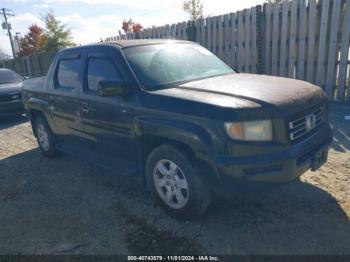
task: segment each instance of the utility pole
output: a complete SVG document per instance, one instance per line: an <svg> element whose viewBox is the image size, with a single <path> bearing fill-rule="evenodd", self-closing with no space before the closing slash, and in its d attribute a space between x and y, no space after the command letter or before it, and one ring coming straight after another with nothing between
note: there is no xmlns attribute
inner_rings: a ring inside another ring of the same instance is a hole
<svg viewBox="0 0 350 262"><path fill-rule="evenodd" d="M19 52L21 51L20 40L21 33L20 32L16 32L15 37L14 37L16 41L18 49L18 53Z"/></svg>
<svg viewBox="0 0 350 262"><path fill-rule="evenodd" d="M8 35L10 40L11 46L13 57L14 59L16 56L14 48L12 36L11 31L11 26L9 22L7 17L10 16L14 16L14 14L10 14L11 10L10 10L3 8L1 9L0 9L4 18L4 23L2 23L2 27L3 29L7 29Z"/></svg>

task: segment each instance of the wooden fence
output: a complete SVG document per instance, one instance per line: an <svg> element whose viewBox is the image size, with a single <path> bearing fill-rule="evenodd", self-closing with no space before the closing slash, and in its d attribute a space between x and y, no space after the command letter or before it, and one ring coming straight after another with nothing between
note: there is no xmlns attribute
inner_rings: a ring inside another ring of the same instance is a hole
<svg viewBox="0 0 350 262"><path fill-rule="evenodd" d="M349 77L350 71L349 47L350 27L350 0L285 0L281 3L269 4L257 6L234 13L200 19L195 22L185 22L157 27L148 28L137 34L129 33L125 35L110 37L105 41L113 41L123 39L152 39L156 38L167 39L178 39L195 41L206 47L213 52L239 72L257 73L301 79L321 86L332 100L350 102L350 81ZM36 58L28 58L37 62Z"/></svg>
<svg viewBox="0 0 350 262"><path fill-rule="evenodd" d="M14 59L10 60L4 62L4 67L13 69L14 70L21 75L24 76L32 77L46 75L47 72L56 53L57 52L54 52L50 53L41 53L29 56Z"/></svg>
<svg viewBox="0 0 350 262"><path fill-rule="evenodd" d="M265 21L264 54L264 61L265 69L264 73L274 75L300 79L308 81L322 87L331 99L349 102L350 97L349 63L350 2L350 0L325 0L321 1L311 0L294 0L290 2L285 1L281 4L265 5L263 15Z"/></svg>
<svg viewBox="0 0 350 262"><path fill-rule="evenodd" d="M186 22L146 29L138 35L131 34L109 38L107 41L123 39L146 38L160 38L179 39L195 41L208 48L239 72L258 73L299 79L308 81L322 87L333 101L334 100L350 102L349 55L350 8L350 0L286 0L281 3L265 4L233 13L198 20L194 23Z"/></svg>

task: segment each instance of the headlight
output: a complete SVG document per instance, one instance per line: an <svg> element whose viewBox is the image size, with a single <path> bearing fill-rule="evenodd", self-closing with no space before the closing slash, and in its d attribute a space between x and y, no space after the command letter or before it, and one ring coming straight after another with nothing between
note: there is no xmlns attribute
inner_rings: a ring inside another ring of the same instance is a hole
<svg viewBox="0 0 350 262"><path fill-rule="evenodd" d="M253 121L241 122L229 123L225 123L225 128L229 136L233 139L247 141L272 141L273 137L272 126L272 120L262 120L260 121Z"/></svg>

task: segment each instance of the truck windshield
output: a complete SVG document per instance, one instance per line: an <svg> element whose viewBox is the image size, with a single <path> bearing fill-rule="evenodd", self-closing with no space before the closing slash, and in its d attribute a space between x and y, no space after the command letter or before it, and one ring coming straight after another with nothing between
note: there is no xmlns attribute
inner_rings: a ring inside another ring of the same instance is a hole
<svg viewBox="0 0 350 262"><path fill-rule="evenodd" d="M13 83L21 82L23 81L15 72L8 70L0 70L0 84Z"/></svg>
<svg viewBox="0 0 350 262"><path fill-rule="evenodd" d="M149 90L155 90L168 87L173 85L202 79L217 76L235 73L232 69L212 53L199 45L193 44L160 44L154 45L137 46L126 48L123 51L134 72L145 88Z"/></svg>

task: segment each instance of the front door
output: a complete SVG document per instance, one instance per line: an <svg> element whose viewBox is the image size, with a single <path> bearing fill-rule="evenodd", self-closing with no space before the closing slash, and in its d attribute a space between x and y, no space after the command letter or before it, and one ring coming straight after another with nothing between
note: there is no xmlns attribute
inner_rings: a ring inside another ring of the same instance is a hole
<svg viewBox="0 0 350 262"><path fill-rule="evenodd" d="M100 81L123 81L123 77L118 69L118 59L111 49L97 53L93 52L88 53L85 64L84 83L83 92L81 96L82 102L82 115L84 132L90 139L90 146L95 152L108 158L114 159L125 164L132 162L135 164L137 162L135 141L133 133L133 97L132 92L127 98L119 96L112 96L104 97L99 95L98 90Z"/></svg>

